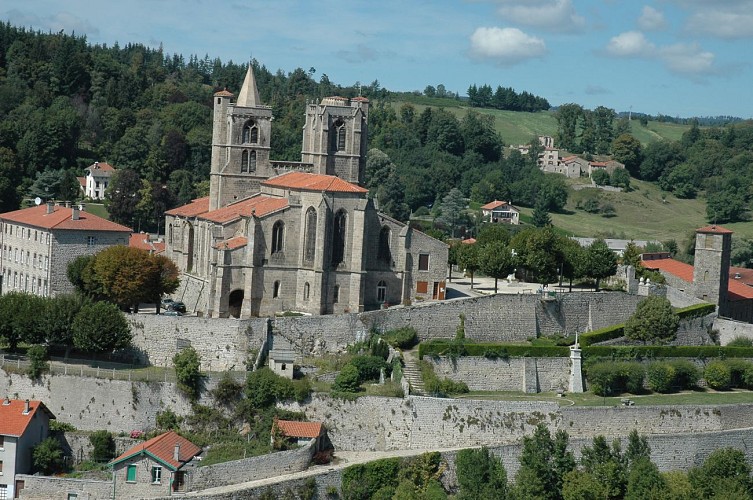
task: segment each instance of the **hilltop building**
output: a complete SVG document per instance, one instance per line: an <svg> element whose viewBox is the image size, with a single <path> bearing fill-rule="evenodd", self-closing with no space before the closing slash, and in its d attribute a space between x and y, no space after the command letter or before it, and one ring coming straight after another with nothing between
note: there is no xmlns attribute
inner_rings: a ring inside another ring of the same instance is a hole
<svg viewBox="0 0 753 500"><path fill-rule="evenodd" d="M96 162L86 168L86 174L83 185L84 192L84 196L94 200L103 200L105 197L105 191L109 186L112 177L116 169L106 162Z"/></svg>
<svg viewBox="0 0 753 500"><path fill-rule="evenodd" d="M370 102L365 98L329 97L306 106L301 162L270 160L272 109L262 104L251 67L237 97L226 90L215 93L210 188L210 195L166 212L166 253L183 272L181 289L176 293L192 310L209 317L249 317L291 311L319 314L354 312L418 300L444 299L447 258L447 245L379 212L363 187Z"/></svg>

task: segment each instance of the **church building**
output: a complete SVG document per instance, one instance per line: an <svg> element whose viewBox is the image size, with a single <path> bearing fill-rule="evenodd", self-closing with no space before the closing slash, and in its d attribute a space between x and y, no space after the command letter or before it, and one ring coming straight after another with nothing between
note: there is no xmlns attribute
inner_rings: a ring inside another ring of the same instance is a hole
<svg viewBox="0 0 753 500"><path fill-rule="evenodd" d="M273 111L261 103L253 72L250 66L238 97L226 90L215 93L210 183L210 195L166 212L166 253L184 273L176 295L191 310L206 316L247 318L291 311L315 314L358 312L392 305L444 299L448 249L444 243L379 212L363 186L367 143L369 101L365 98L330 97L306 107L301 162L270 160Z"/></svg>

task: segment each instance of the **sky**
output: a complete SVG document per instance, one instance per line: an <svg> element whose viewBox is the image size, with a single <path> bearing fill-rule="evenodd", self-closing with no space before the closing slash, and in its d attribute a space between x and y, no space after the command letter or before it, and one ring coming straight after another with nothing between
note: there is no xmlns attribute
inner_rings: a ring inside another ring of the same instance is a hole
<svg viewBox="0 0 753 500"><path fill-rule="evenodd" d="M91 44L138 43L157 48L161 45L166 54L199 55L239 63L255 58L272 71L315 68L317 80L323 73L340 85L378 81L382 87L395 91L413 91L440 84L464 97L470 84L510 87L545 97L553 106L574 102L591 109L601 105L617 110L685 117L728 115L753 119L753 0L271 0L27 0L23 2L0 1L0 20L44 31L84 34Z"/></svg>

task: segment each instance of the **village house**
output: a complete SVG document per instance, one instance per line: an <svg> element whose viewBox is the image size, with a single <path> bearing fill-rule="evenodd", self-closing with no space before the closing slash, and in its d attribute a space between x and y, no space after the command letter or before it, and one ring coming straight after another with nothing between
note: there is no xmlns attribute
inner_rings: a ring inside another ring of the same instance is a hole
<svg viewBox="0 0 753 500"><path fill-rule="evenodd" d="M150 234L142 232L138 233L134 233L130 235L128 246L134 248L136 248L147 251L152 255L157 255L163 253L165 250L165 243L163 238L159 237L154 237Z"/></svg>
<svg viewBox="0 0 753 500"><path fill-rule="evenodd" d="M86 212L81 207L67 203L63 206L50 202L36 206L0 214L0 295L13 291L29 293L40 296L53 297L59 294L73 292L74 288L67 276L67 263L80 256L94 254L105 248L118 244L127 245L132 229Z"/></svg>
<svg viewBox="0 0 753 500"><path fill-rule="evenodd" d="M84 192L84 196L93 200L104 200L106 189L109 187L112 177L116 170L113 166L105 162L96 162L86 168Z"/></svg>
<svg viewBox="0 0 753 500"><path fill-rule="evenodd" d="M307 445L313 441L317 441L314 447L315 452L321 451L324 444L325 429L322 422L307 422L282 420L276 419L273 423L271 435L272 446L280 445L274 440L283 440L292 445L303 446Z"/></svg>
<svg viewBox="0 0 753 500"><path fill-rule="evenodd" d="M186 491L189 479L186 466L202 451L200 447L172 431L168 431L131 448L107 464L112 468L113 474L115 498L147 498L168 496Z"/></svg>
<svg viewBox="0 0 753 500"><path fill-rule="evenodd" d="M7 499L18 498L20 490L24 489L24 481L15 479L17 474L27 474L32 472L32 449L40 442L47 438L49 429L49 420L56 418L41 401L10 399L6 397L0 404L0 499Z"/></svg>
<svg viewBox="0 0 753 500"><path fill-rule="evenodd" d="M486 204L481 207L483 220L492 223L503 223L517 225L520 223L520 211L509 202L498 201L496 200Z"/></svg>

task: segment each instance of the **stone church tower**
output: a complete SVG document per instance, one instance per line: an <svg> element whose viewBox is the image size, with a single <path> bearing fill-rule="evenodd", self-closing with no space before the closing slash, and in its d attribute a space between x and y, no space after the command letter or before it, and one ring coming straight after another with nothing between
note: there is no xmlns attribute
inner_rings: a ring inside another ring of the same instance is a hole
<svg viewBox="0 0 753 500"><path fill-rule="evenodd" d="M729 307L728 291L729 285L729 273L731 254L731 239L733 232L719 226L714 225L705 227L696 230L696 241L693 280L696 297L709 302L718 304L718 313L722 316L727 316Z"/></svg>

